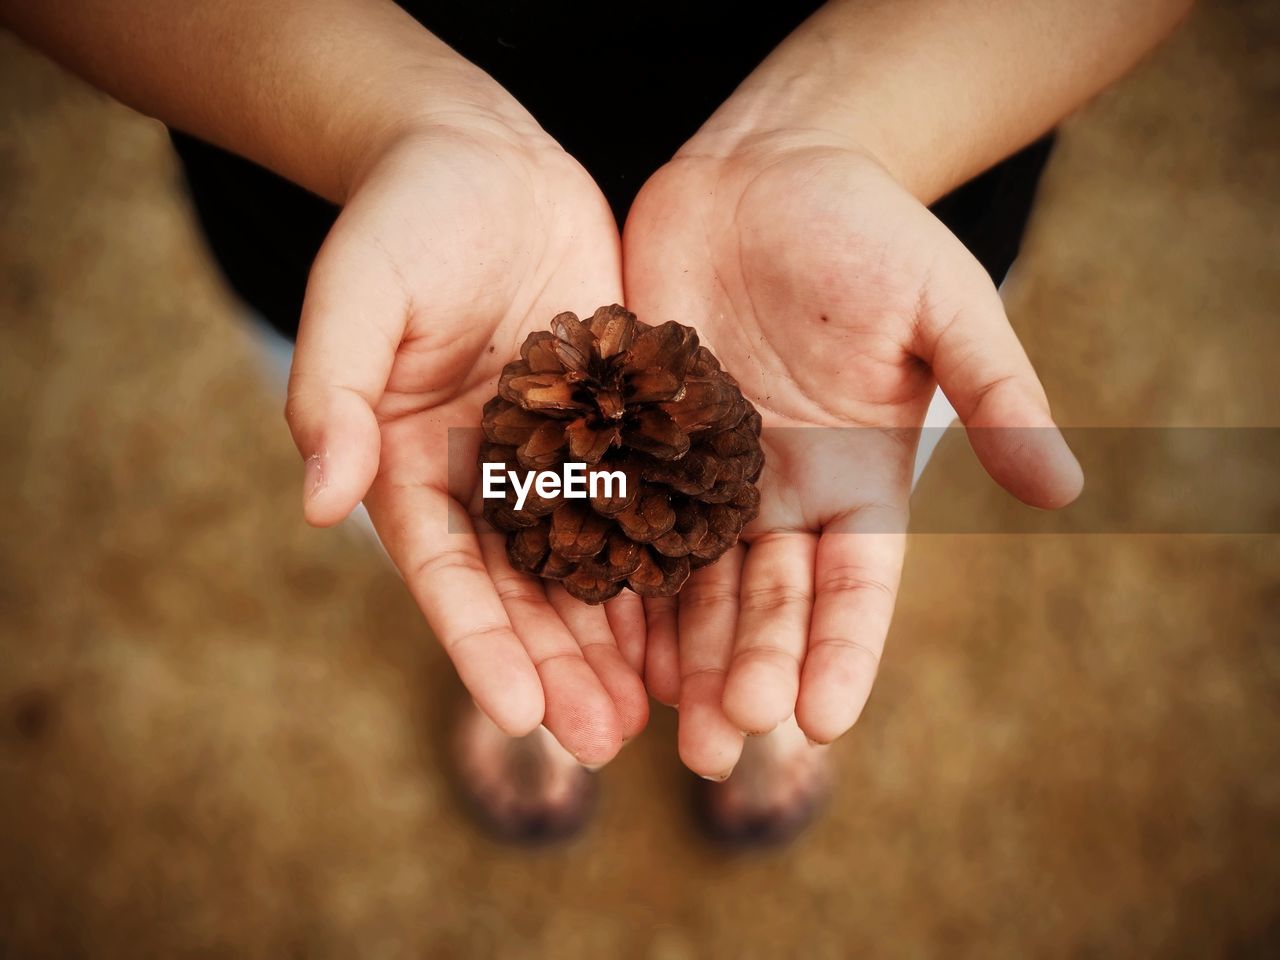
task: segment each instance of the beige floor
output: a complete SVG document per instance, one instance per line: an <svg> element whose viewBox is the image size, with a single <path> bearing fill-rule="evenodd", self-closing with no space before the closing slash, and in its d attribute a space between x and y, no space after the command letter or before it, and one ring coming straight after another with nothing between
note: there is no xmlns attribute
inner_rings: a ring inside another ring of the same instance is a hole
<svg viewBox="0 0 1280 960"><path fill-rule="evenodd" d="M248 337L201 248L161 131L7 40L0 39L0 893L0 957L699 957L1276 955L1280 942L1280 559L1277 536L916 536L883 676L863 723L838 746L840 797L830 816L787 852L741 859L708 849L691 830L667 712L603 774L604 803L591 834L570 848L532 854L501 849L473 833L441 775L441 716L456 688L420 618L373 546L352 533L309 531L297 516L298 465ZM1275 425L1279 416L1280 8L1259 0L1209 6L1146 68L1067 125L1009 308L1064 420L1077 424ZM1004 509L954 437L924 479L921 509L964 517ZM1140 491L1160 478L1089 462L1091 490Z"/></svg>

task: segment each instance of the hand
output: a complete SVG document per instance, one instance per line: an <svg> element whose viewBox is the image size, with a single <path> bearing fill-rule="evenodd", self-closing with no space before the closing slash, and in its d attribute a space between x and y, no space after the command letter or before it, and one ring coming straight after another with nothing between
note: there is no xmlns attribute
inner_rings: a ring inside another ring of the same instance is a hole
<svg viewBox="0 0 1280 960"><path fill-rule="evenodd" d="M853 725L871 689L892 613L903 559L914 449L937 380L967 426L972 446L990 474L1021 500L1043 507L1061 507L1079 495L1081 469L1053 425L1044 391L1011 329L990 279L958 240L872 158L852 148L809 144L781 135L757 139L718 157L687 148L643 187L623 235L628 307L650 323L672 318L695 326L763 415L765 456L760 517L744 531L743 545L716 564L698 571L667 610L650 608L646 680L655 698L680 705L680 754L691 769L712 779L728 776L741 752L744 734L766 733L792 714L811 741L830 742Z"/></svg>
<svg viewBox="0 0 1280 960"><path fill-rule="evenodd" d="M311 271L285 413L306 466L305 511L310 523L337 523L363 499L381 539L476 702L508 735L524 735L543 723L580 762L595 764L608 760L647 720L647 699L639 676L644 636L639 598L619 596L607 609L582 605L562 591L511 570L499 534L477 534L466 509L479 485L475 468L482 405L495 393L498 374L531 330L546 328L551 316L566 309L587 310L621 299L617 229L606 203L584 170L540 132L515 132L502 124L451 118L448 123L419 124L402 131L362 171ZM449 471L449 427L471 428L466 448L452 452L466 467Z"/></svg>

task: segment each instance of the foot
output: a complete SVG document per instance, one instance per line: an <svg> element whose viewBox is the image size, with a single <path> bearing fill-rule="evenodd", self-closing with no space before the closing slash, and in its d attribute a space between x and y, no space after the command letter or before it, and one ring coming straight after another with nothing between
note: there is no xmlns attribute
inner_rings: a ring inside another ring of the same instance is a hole
<svg viewBox="0 0 1280 960"><path fill-rule="evenodd" d="M507 736L467 698L456 720L453 735L453 753L460 784L477 819L496 836L509 842L542 843L565 839L579 832L588 820L596 793L596 780L542 727L522 739Z"/></svg>
<svg viewBox="0 0 1280 960"><path fill-rule="evenodd" d="M748 738L738 766L726 781L699 783L697 810L704 829L716 840L738 846L770 846L788 842L801 832L824 806L830 791L830 774L826 747L809 743L792 717L766 736Z"/></svg>

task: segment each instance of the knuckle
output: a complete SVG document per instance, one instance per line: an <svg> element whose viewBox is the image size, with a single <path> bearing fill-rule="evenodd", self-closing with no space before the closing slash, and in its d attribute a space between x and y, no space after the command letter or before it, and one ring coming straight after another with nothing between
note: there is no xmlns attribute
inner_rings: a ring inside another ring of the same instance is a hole
<svg viewBox="0 0 1280 960"><path fill-rule="evenodd" d="M737 602L737 593L727 585L716 583L706 584L687 584L679 598L679 605L686 610L712 608L732 605Z"/></svg>
<svg viewBox="0 0 1280 960"><path fill-rule="evenodd" d="M987 401L999 392L1003 392L1011 388L1018 389L1022 382L1023 378L1016 374L1006 374L984 382L975 389L970 400L972 408L975 413L980 410Z"/></svg>
<svg viewBox="0 0 1280 960"><path fill-rule="evenodd" d="M854 566L842 566L829 571L824 574L818 588L818 593L870 593L880 595L891 602L896 599L896 589L886 581L867 575L864 569Z"/></svg>
<svg viewBox="0 0 1280 960"><path fill-rule="evenodd" d="M465 647L488 641L514 639L512 632L506 624L493 624L468 631L446 638L441 636L441 644L452 654L456 654Z"/></svg>
<svg viewBox="0 0 1280 960"><path fill-rule="evenodd" d="M777 645L767 644L736 649L731 660L733 667L740 667L746 663L759 662L768 665L779 666L790 672L798 671L800 661L798 656L791 651Z"/></svg>
<svg viewBox="0 0 1280 960"><path fill-rule="evenodd" d="M726 675L726 669L719 667L706 666L692 669L681 673L681 681L685 683L697 680L704 680L722 684Z"/></svg>
<svg viewBox="0 0 1280 960"><path fill-rule="evenodd" d="M547 599L545 593L539 586L528 579L517 576L496 577L494 583L495 589L500 600L503 604L525 604L546 603Z"/></svg>
<svg viewBox="0 0 1280 960"><path fill-rule="evenodd" d="M426 579L446 573L463 573L470 574L487 572L480 558L470 551L454 548L429 555L411 566L409 579L414 581Z"/></svg>
<svg viewBox="0 0 1280 960"><path fill-rule="evenodd" d="M811 644L810 653L823 649L831 650L846 659L859 660L868 664L873 673L878 670L881 657L880 651L863 641L843 636L833 636L817 639Z"/></svg>
<svg viewBox="0 0 1280 960"><path fill-rule="evenodd" d="M742 609L747 612L760 613L771 613L798 606L809 606L813 601L811 591L784 583L745 589L742 594Z"/></svg>
<svg viewBox="0 0 1280 960"><path fill-rule="evenodd" d="M552 664L562 662L573 664L582 661L581 650L575 650L573 651L560 651L542 656L534 659L535 666L540 669Z"/></svg>
<svg viewBox="0 0 1280 960"><path fill-rule="evenodd" d="M290 393L286 398L282 408L282 416L288 426L292 429L296 428L299 424L299 411L300 401L296 394Z"/></svg>

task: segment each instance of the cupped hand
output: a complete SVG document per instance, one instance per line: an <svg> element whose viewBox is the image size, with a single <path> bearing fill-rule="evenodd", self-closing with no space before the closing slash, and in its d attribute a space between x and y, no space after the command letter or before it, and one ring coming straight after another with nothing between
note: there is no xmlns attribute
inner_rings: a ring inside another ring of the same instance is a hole
<svg viewBox="0 0 1280 960"><path fill-rule="evenodd" d="M763 415L766 467L760 481L762 508L735 551L692 576L676 602L649 605L646 681L655 698L680 705L680 755L694 771L714 779L729 775L747 735L765 733L793 714L810 740L829 743L854 724L872 687L894 606L904 555L908 501L916 441L936 383L941 385L969 432L970 442L990 475L1018 498L1041 507L1060 507L1077 497L1082 485L1081 470L1053 424L1045 394L1007 319L994 285L966 248L873 158L854 149L768 139L713 157L689 149L658 172L644 187L628 219L624 236L625 289L629 308L651 323L671 319L694 325Z"/></svg>
<svg viewBox="0 0 1280 960"><path fill-rule="evenodd" d="M314 265L307 290L285 415L305 463L306 519L321 526L338 522L364 499L377 532L477 704L507 733L521 736L543 723L584 764L606 762L647 720L647 700L640 677L645 627L638 597L619 597L606 608L588 607L510 568L501 536L476 529L469 510L478 483L474 467L482 405L495 393L498 374L526 337L564 309L587 310L621 299L618 231L606 203L585 171L544 135L512 132L493 123L447 123L405 130L362 171ZM454 446L450 470L450 427L470 428Z"/></svg>

